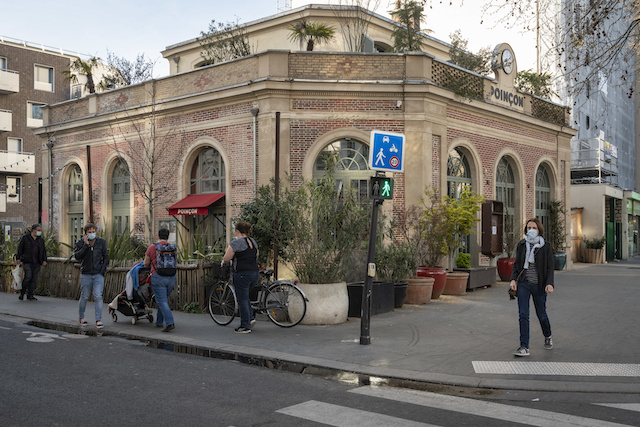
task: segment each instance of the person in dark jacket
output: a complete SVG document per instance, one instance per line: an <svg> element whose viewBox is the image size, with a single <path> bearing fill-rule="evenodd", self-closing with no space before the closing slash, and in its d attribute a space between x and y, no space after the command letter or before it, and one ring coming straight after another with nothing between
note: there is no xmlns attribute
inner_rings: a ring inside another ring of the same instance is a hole
<svg viewBox="0 0 640 427"><path fill-rule="evenodd" d="M553 253L550 243L543 240L543 224L536 218L530 218L526 223L524 230L526 237L518 243L516 250L516 257L511 277L510 288L517 291L517 296L519 313L520 347L514 352L515 356L530 356L529 343L530 332L529 325L529 301L532 297L544 337L544 349L553 349L550 324L546 311L546 299L548 294L554 292L554 264Z"/></svg>
<svg viewBox="0 0 640 427"><path fill-rule="evenodd" d="M256 241L249 236L251 229L251 225L247 222L239 222L235 224L234 235L235 239L231 242L226 251L221 264L232 262L233 272L233 284L235 288L241 320L240 326L233 331L243 334L251 333L251 329L255 322L254 314L251 306L249 293L251 288L258 285L259 275L259 267L257 262L258 252L258 247Z"/></svg>
<svg viewBox="0 0 640 427"><path fill-rule="evenodd" d="M41 266L47 264L47 257L44 239L41 237L42 231L40 224L33 224L29 233L24 234L19 243L16 256L18 265L22 265L24 272L24 277L20 294L18 299L23 300L26 292L28 300L36 301L34 294L37 279Z"/></svg>
<svg viewBox="0 0 640 427"><path fill-rule="evenodd" d="M95 307L95 315L96 327L99 329L103 328L102 318L104 277L109 262L107 245L105 240L96 236L96 225L89 223L84 226L85 235L75 243L74 257L82 263L80 279L81 293L79 301L79 323L84 326L88 324L85 318L85 309L90 294L93 288L93 296Z"/></svg>

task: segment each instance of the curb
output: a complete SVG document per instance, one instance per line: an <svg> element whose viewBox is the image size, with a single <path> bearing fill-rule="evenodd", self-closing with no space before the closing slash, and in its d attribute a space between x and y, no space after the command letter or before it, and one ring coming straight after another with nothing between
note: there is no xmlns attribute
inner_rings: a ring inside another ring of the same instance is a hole
<svg viewBox="0 0 640 427"><path fill-rule="evenodd" d="M322 377L360 386L374 384L436 392L452 393L459 388L476 389L475 393L485 395L507 390L550 392L610 393L640 394L640 383L616 383L569 381L551 381L524 379L502 379L464 376L366 366L267 350L263 350L263 354L257 355L251 352L250 347L231 345L227 345L223 348L212 348L197 340L185 339L175 336L171 339L160 339L138 334L89 329L65 323L27 318L4 312L3 314L27 320L27 324L40 328L76 334L85 334L93 336L111 336L144 342L151 347L180 353L226 360L233 360L254 366Z"/></svg>

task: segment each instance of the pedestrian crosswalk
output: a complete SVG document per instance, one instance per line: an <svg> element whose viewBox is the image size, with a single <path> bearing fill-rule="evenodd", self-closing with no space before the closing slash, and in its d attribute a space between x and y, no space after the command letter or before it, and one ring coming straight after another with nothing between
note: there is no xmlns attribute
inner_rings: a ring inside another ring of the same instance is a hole
<svg viewBox="0 0 640 427"><path fill-rule="evenodd" d="M481 417L502 422L544 427L571 426L594 427L620 427L629 425L580 416L481 400L401 388L366 386L350 390L350 392L359 395L396 401L455 413ZM435 424L424 423L395 416L312 400L277 410L278 413L331 426L343 427L360 426L380 427L384 426L411 427L416 426L431 427ZM594 403L598 405L623 410L640 411L640 404L632 403Z"/></svg>

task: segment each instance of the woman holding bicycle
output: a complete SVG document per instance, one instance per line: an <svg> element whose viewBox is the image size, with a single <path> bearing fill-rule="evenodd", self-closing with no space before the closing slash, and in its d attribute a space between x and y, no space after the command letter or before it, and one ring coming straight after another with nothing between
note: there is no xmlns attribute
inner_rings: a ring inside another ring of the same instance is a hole
<svg viewBox="0 0 640 427"><path fill-rule="evenodd" d="M259 267L257 262L258 252L258 248L254 239L248 236L251 230L251 225L247 222L239 222L235 224L234 233L234 237L227 249L221 264L232 262L233 280L237 298L241 320L240 326L234 330L237 333L251 333L251 327L255 322L249 296L249 291L252 286L257 286L259 277Z"/></svg>

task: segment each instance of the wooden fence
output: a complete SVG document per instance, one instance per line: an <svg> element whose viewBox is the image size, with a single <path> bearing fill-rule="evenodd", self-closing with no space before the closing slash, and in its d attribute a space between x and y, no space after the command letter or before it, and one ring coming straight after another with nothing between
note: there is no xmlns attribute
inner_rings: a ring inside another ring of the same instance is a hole
<svg viewBox="0 0 640 427"><path fill-rule="evenodd" d="M197 303L202 310L206 308L206 296L207 284L213 282L213 274L219 274L218 263L207 263L198 261L191 264L182 264L178 265L177 281L176 286L169 299L169 305L174 310L182 309L186 304ZM65 258L49 258L47 265L41 268L37 283L36 295L48 295L53 297L79 300L80 294L80 264L74 261L69 261ZM131 267L109 267L106 271L103 295L103 301L108 304L113 298L125 289L126 274ZM15 268L15 263L11 262L0 261L1 274L0 275L0 290L10 293L11 275L11 269ZM131 262L132 267L137 262Z"/></svg>

